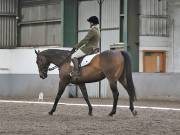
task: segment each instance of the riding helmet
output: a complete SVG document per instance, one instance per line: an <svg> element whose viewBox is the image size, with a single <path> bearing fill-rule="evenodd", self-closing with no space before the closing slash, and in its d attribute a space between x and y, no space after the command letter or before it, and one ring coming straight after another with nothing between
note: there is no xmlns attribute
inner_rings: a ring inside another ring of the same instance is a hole
<svg viewBox="0 0 180 135"><path fill-rule="evenodd" d="M92 16L88 18L87 21L96 25L97 24L99 24L99 20L97 16Z"/></svg>

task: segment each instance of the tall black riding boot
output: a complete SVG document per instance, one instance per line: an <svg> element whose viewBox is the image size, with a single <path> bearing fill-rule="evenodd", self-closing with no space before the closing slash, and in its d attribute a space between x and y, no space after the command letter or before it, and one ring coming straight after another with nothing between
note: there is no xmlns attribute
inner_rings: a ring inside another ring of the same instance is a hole
<svg viewBox="0 0 180 135"><path fill-rule="evenodd" d="M79 66L78 59L77 58L73 58L72 61L74 65L73 72L72 73L72 77L75 77L73 78L78 79L80 76L79 70Z"/></svg>

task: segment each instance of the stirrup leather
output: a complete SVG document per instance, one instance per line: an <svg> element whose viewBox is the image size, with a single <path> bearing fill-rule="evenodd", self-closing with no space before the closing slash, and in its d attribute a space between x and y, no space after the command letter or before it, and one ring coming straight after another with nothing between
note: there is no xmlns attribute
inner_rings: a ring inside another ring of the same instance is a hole
<svg viewBox="0 0 180 135"><path fill-rule="evenodd" d="M72 61L74 65L74 67L71 73L70 74L71 77L78 78L80 77L79 69L79 65L78 60L77 58L73 58Z"/></svg>

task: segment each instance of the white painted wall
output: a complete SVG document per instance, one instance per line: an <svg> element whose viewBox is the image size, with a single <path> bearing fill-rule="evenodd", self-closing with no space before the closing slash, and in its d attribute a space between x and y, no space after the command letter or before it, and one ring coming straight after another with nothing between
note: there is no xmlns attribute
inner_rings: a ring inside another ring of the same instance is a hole
<svg viewBox="0 0 180 135"><path fill-rule="evenodd" d="M28 97L37 98L39 93L39 92L43 92L45 97L49 97L53 96L54 97L56 95L58 88L59 77L58 76L59 72L58 69L48 72L48 78L44 80L42 80L39 76L38 68L36 62L36 55L34 51L34 49L38 49L41 51L48 49L71 49L69 48L61 48L54 47L50 48L26 48L6 49L0 49L0 96L4 96L6 97L13 96L17 97L19 96L24 97ZM75 91L75 86L68 85L65 92L64 91L63 97L68 97L70 91ZM49 65L52 66L54 65Z"/></svg>
<svg viewBox="0 0 180 135"><path fill-rule="evenodd" d="M34 49L39 49L41 51L47 49L54 49L52 48L18 48L14 49L0 49L0 74L34 74L39 74L36 62L36 55L34 51ZM56 69L54 70L49 72L48 74L58 74L58 69ZM56 49L70 49L68 48L53 48ZM52 64L51 66L53 66Z"/></svg>
<svg viewBox="0 0 180 135"><path fill-rule="evenodd" d="M10 71L10 62L11 56L10 51L5 49L1 49L0 52L0 73L9 73Z"/></svg>

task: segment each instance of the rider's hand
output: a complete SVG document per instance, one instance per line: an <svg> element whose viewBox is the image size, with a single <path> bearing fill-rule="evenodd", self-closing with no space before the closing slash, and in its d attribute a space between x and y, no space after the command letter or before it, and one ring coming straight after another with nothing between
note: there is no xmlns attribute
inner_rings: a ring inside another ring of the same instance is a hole
<svg viewBox="0 0 180 135"><path fill-rule="evenodd" d="M77 49L78 48L73 48L71 51L71 53L74 53Z"/></svg>

